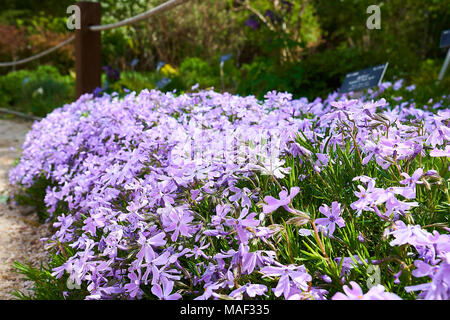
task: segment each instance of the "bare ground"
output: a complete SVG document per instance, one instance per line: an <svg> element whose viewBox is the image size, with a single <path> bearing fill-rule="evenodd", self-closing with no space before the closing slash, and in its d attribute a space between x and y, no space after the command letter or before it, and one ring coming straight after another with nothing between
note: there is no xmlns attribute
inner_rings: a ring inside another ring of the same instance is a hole
<svg viewBox="0 0 450 320"><path fill-rule="evenodd" d="M49 226L44 224L38 224L37 215L32 212L25 213L24 209L13 204L12 201L6 202L6 196L9 196L11 192L8 180L8 173L15 159L20 156L21 148L23 142L26 134L31 128L32 122L13 119L0 119L0 299L3 300L16 298L10 294L15 290L26 292L32 284L23 280L21 275L14 272L12 265L14 261L19 261L23 263L31 262L34 266L38 266L41 260L45 260L45 251L42 243L39 239L49 236Z"/></svg>

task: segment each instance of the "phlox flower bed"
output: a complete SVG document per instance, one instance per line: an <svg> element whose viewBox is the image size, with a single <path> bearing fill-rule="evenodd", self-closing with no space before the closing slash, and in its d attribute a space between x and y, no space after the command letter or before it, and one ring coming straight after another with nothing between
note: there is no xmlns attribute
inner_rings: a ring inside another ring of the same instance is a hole
<svg viewBox="0 0 450 320"><path fill-rule="evenodd" d="M45 217L53 222L55 233L50 239L44 239L51 259L45 272L49 285L36 290L52 291L51 298L82 299L450 299L450 238L448 225L449 209L449 111L446 97L429 111L417 108L411 100L392 105L375 97L381 92L373 91L357 100L335 93L323 101L293 100L291 94L272 92L267 94L264 101L208 91L178 95L145 90L124 97L84 95L77 101L54 111L41 121L35 123L26 138L20 163L10 172L10 179L20 190L17 198L41 189L45 202Z"/></svg>

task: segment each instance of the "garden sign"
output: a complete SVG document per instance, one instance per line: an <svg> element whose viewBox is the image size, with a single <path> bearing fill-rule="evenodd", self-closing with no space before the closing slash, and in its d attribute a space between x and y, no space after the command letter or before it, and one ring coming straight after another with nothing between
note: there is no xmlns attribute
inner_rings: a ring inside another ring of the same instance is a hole
<svg viewBox="0 0 450 320"><path fill-rule="evenodd" d="M380 85L388 65L388 63L385 64L376 66L369 68L364 69L354 72L347 74L340 89L340 93L361 91L361 90Z"/></svg>

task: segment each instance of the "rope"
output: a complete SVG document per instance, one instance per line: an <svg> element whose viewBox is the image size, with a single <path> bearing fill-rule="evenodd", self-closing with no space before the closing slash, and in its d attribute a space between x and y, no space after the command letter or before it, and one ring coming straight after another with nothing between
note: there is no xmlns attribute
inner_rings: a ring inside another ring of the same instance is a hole
<svg viewBox="0 0 450 320"><path fill-rule="evenodd" d="M55 51L69 43L75 39L75 36L73 36L53 47L33 56L24 59L11 62L0 62L0 67L8 67L15 66L17 65L26 63L37 59L49 54Z"/></svg>
<svg viewBox="0 0 450 320"><path fill-rule="evenodd" d="M119 22L105 25L99 25L91 26L88 28L92 31L100 31L112 29L131 24L141 21L152 16L166 11L174 7L189 1L190 0L170 0L160 5L145 12L130 18L128 18Z"/></svg>
<svg viewBox="0 0 450 320"><path fill-rule="evenodd" d="M129 18L116 23L104 25L98 25L88 27L92 31L100 31L112 29L131 24L141 21L148 18L152 16L166 11L174 7L189 1L190 0L170 0L158 6L138 15L134 17ZM73 36L55 46L51 48L33 56L20 60L9 62L0 62L0 67L10 67L29 62L38 59L55 51L69 43L75 39L75 36Z"/></svg>
<svg viewBox="0 0 450 320"><path fill-rule="evenodd" d="M39 121L43 119L42 118L37 116L29 115L16 111L11 110L3 108L0 108L0 113L5 113L10 114L21 117L27 119L31 120L35 120Z"/></svg>
<svg viewBox="0 0 450 320"><path fill-rule="evenodd" d="M98 25L88 27L92 31L100 31L112 29L120 27L126 25L135 23L143 20L152 16L166 11L174 7L189 1L190 0L170 0L158 6L138 15L134 17L129 18L116 23L104 25ZM55 46L51 48L33 56L24 59L11 62L0 62L0 67L10 67L29 62L38 59L55 51L69 43L75 39L75 36L73 36Z"/></svg>

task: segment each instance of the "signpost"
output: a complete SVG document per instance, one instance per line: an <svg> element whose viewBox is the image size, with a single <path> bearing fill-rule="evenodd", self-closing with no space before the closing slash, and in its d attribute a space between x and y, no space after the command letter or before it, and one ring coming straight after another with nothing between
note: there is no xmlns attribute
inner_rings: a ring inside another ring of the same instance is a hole
<svg viewBox="0 0 450 320"><path fill-rule="evenodd" d="M347 74L340 89L340 93L353 92L361 91L368 88L376 86L380 84L387 69L388 63L376 66Z"/></svg>
<svg viewBox="0 0 450 320"><path fill-rule="evenodd" d="M446 58L439 74L438 80L438 84L443 78L450 61L450 29L442 32L440 43L440 48L448 48Z"/></svg>

